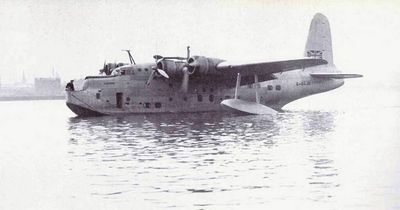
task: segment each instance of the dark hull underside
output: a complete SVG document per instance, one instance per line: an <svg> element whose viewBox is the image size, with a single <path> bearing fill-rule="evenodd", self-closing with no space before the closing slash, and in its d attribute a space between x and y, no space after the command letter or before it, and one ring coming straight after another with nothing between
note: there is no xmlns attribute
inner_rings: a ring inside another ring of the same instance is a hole
<svg viewBox="0 0 400 210"><path fill-rule="evenodd" d="M105 115L99 112L88 109L81 106L70 103L66 103L66 104L76 115L84 117L97 116L102 116Z"/></svg>

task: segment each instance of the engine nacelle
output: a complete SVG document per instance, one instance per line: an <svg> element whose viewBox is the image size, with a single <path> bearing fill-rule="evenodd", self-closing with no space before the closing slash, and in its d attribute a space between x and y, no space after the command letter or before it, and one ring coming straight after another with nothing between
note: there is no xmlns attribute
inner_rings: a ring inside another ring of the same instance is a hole
<svg viewBox="0 0 400 210"><path fill-rule="evenodd" d="M214 58L209 58L202 56L193 56L188 59L188 63L184 60L171 60L167 59L158 61L157 64L157 68L161 69L167 72L167 74L172 75L182 75L184 67L186 67L190 74L208 75L217 74L218 74L218 72L216 68L217 64L225 60Z"/></svg>
<svg viewBox="0 0 400 210"><path fill-rule="evenodd" d="M189 71L192 73L204 75L214 75L219 73L217 70L216 66L221 62L225 61L224 60L215 58L210 58L202 56L191 56L188 61L189 67Z"/></svg>
<svg viewBox="0 0 400 210"><path fill-rule="evenodd" d="M186 62L173 60L162 60L157 62L157 68L166 71L168 75L182 75L182 70Z"/></svg>

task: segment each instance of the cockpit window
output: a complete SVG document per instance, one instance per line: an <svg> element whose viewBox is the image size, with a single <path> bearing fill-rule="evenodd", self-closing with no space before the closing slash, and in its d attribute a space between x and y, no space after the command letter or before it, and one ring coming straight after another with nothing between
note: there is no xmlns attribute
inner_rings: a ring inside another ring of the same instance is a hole
<svg viewBox="0 0 400 210"><path fill-rule="evenodd" d="M117 76L117 75L121 75L120 70L121 69L116 69L112 71L112 75Z"/></svg>

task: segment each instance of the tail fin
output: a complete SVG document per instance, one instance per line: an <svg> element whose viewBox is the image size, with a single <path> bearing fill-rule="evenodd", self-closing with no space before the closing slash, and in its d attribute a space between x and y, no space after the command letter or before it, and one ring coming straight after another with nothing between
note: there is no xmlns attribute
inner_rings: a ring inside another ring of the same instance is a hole
<svg viewBox="0 0 400 210"><path fill-rule="evenodd" d="M307 41L304 54L305 57L310 57L321 58L327 61L331 65L333 64L333 60L332 45L330 28L328 19L321 13L316 13L311 22Z"/></svg>

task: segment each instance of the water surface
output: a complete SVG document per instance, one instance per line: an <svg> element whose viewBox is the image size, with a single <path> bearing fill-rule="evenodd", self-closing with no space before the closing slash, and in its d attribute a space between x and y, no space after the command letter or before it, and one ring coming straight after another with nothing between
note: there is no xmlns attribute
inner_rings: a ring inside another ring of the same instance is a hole
<svg viewBox="0 0 400 210"><path fill-rule="evenodd" d="M365 103L342 107L334 106L323 108L316 106L292 107L274 117L225 115L214 113L186 114L139 115L120 117L111 117L75 118L62 101L0 102L1 129L0 138L0 209L268 209L400 209L400 159L399 124L400 108L397 98L397 93L393 91L394 103L390 104Z"/></svg>

